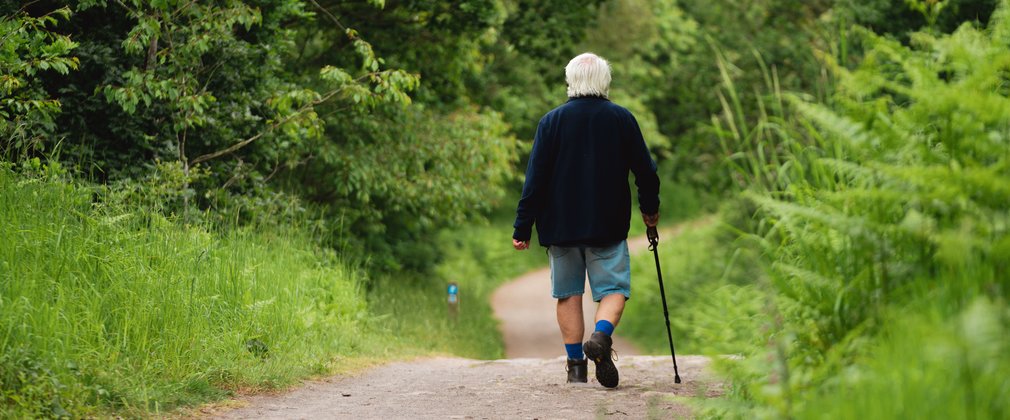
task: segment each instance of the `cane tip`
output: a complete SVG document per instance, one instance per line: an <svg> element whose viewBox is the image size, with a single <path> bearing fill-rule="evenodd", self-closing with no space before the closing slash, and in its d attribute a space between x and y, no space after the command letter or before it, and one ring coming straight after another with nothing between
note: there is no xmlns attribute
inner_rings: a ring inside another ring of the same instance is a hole
<svg viewBox="0 0 1010 420"><path fill-rule="evenodd" d="M676 374L675 378L675 382L676 384L680 384L681 383L681 379L678 374L677 376Z"/></svg>

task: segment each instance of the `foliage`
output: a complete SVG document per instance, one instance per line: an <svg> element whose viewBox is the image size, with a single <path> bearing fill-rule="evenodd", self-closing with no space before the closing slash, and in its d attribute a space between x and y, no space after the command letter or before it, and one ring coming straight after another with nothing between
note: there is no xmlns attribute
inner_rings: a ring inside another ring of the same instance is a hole
<svg viewBox="0 0 1010 420"><path fill-rule="evenodd" d="M344 31L361 63L358 68L319 67L319 81L327 88L318 92L284 80L289 75L283 67L284 54L293 46L282 38L293 33L278 28L279 23L289 19L306 19L310 16L299 2L276 2L267 12L268 23L259 8L237 1L214 4L147 2L137 0L123 6L129 19L135 22L122 41L123 51L128 55L144 59L118 74L119 82L101 86L106 98L119 106L128 114L136 114L138 105L156 108L167 121L159 121L175 144L180 161L186 166L210 161L235 152L264 136L273 138L281 149L293 148L301 141L320 136L322 128L314 107L331 99L362 106L391 102L410 103L405 92L417 86L416 76L397 70L380 70L380 63L371 46L350 29ZM216 133L213 129L223 122L252 126L244 132L252 135L236 140L234 130ZM186 151L186 137L190 129L199 137L206 153L190 155ZM107 5L103 2L82 2L81 9ZM258 60L261 66L243 71L237 66L255 64ZM245 119L226 118L237 112Z"/></svg>
<svg viewBox="0 0 1010 420"><path fill-rule="evenodd" d="M732 180L722 166L724 156L709 126L710 116L720 112L724 98L719 95L723 74L728 73L738 85L737 91L751 119L760 112L756 101L769 82L767 75L773 75L775 82L784 89L814 91L822 83L820 66L810 52L811 45L824 46L831 38L831 29L820 19L831 7L834 1L770 0L755 2L747 7L739 7L738 2L730 0L680 0L662 15L668 27L662 43L648 49L641 59L656 69L644 80L650 80L646 104L656 115L659 131L675 140L670 154L678 170L675 174L676 179L710 190L729 192ZM725 66L720 66L715 57L721 55Z"/></svg>
<svg viewBox="0 0 1010 420"><path fill-rule="evenodd" d="M570 0L507 0L499 2L503 12L501 22L488 30L474 45L479 48L469 50L468 56L480 58L473 67L473 72L467 79L468 95L474 102L502 113L504 119L510 126L512 134L522 141L532 143L536 124L542 115L565 100L564 67L570 59L579 53L578 44L595 22L593 9L601 0L584 1ZM450 51L453 57L461 57L454 51Z"/></svg>
<svg viewBox="0 0 1010 420"><path fill-rule="evenodd" d="M889 34L907 42L911 33L928 29L946 33L952 32L966 22L977 22L983 26L987 24L999 0L908 0L899 2L887 0L837 0L837 15L846 22L858 24L880 34Z"/></svg>
<svg viewBox="0 0 1010 420"><path fill-rule="evenodd" d="M38 81L39 77L50 72L64 75L77 68L79 60L69 54L78 45L68 37L52 31L60 19L67 20L71 14L69 8L62 7L36 17L28 14L20 9L9 15L0 15L0 158L8 159L25 158L45 148L47 137L55 131L55 116L61 109L60 101L47 94Z"/></svg>
<svg viewBox="0 0 1010 420"><path fill-rule="evenodd" d="M1005 353L1010 347L1010 343L1005 334L1010 326L1010 317L1004 304L981 298L966 304L962 312L952 316L930 309L914 314L897 314L888 320L894 324L887 339L874 342L865 356L859 357L856 362L864 369L843 370L826 391L813 396L811 401L798 410L799 417L820 418L826 415L844 419L871 418L1004 418L1009 414L1006 399L1007 387L1004 374L1010 370ZM900 396L897 401L890 396Z"/></svg>
<svg viewBox="0 0 1010 420"><path fill-rule="evenodd" d="M766 259L767 327L772 333L753 342L749 357L726 368L736 382L735 403L715 407L713 412L734 417L946 417L965 418L1006 416L1007 410L1003 380L1010 371L994 354L1010 344L999 330L1007 323L1007 266L1009 173L1010 99L1005 87L1010 27L1010 3L1003 2L985 31L966 24L950 35L915 34L911 37L913 48L856 28L866 52L858 68L849 71L824 54L827 65L835 70L838 86L829 106L791 98L791 110L762 120L758 128L740 132L765 132L767 136L731 136L726 142L745 140L778 153L761 155L749 152L742 174L754 188L746 195L761 208L755 221L745 227ZM859 388L853 399L832 397Z"/></svg>
<svg viewBox="0 0 1010 420"><path fill-rule="evenodd" d="M733 109L739 127L754 125L770 103L761 103L762 92L778 90L807 92L823 99L830 93L832 86L824 67L811 52L811 47L836 54L845 66L860 58L861 51L847 41L846 28L853 23L868 25L880 32L904 39L913 31L930 26L926 17L912 6L931 12L943 4L931 27L941 32L951 32L963 22L977 20L985 24L995 5L995 0L913 1L875 1L821 0L817 1L769 0L749 3L746 8L733 1L665 0L661 1L608 1L600 4L595 21L581 45L612 60L615 74L615 97L630 103L635 113L643 119L661 159L672 159L678 169L674 179L708 189L730 191L734 181L722 165L725 156L709 123L711 115L718 115L725 109L723 102L731 100L721 88L725 77L732 78L738 100Z"/></svg>
<svg viewBox="0 0 1010 420"><path fill-rule="evenodd" d="M430 269L430 256L414 257L410 251L440 228L486 212L511 176L516 151L509 127L500 114L472 103L486 87L482 69L489 60L481 50L496 41L507 14L500 1L387 3L354 4L295 0L201 2L89 1L68 2L78 13L63 29L76 43L82 71L62 77L41 78L37 83L73 110L59 116L52 136L63 138L63 158L96 179L131 185L169 176L178 181L156 209L192 220L240 214L244 220L261 219L275 208L278 196L308 204L330 230L324 243L333 245L352 235L363 240L346 242L356 254L395 252L390 258L371 260L390 270L400 265L392 259L409 260L402 265ZM386 245L388 232L406 248L403 253ZM463 150L468 160L446 159L447 154ZM32 3L32 14L46 6ZM416 99L421 107L406 107Z"/></svg>
<svg viewBox="0 0 1010 420"><path fill-rule="evenodd" d="M125 36L121 46L127 55L144 57L142 62L124 70L118 77L120 82L101 87L107 100L118 105L129 115L136 114L139 105L156 110L161 130L187 177L192 166L233 154L255 142L271 142L275 145L258 147L266 154L258 159L293 160L307 152L299 146L323 134L323 121L318 118L315 107L326 101L340 101L354 107L370 107L380 103L410 103L405 91L416 87L417 77L399 70L380 70L380 62L369 45L349 29L344 31L361 60L360 69L345 69L324 65L319 71L319 80L324 89L318 91L283 80L288 74L282 63L284 50L293 47L280 37L291 32L273 28L276 23L265 24L266 37L251 42L241 36L241 31L250 32L254 25L264 25L260 9L238 1L211 4L147 2L137 0L123 5L130 19L136 22ZM271 20L280 20L309 17L296 1L272 5ZM268 66L240 71L236 66L263 59ZM250 80L228 83L234 73L245 74ZM188 147L196 153L187 150L187 140L191 132L200 142ZM242 119L228 118L236 113L246 116ZM94 6L88 2L80 4L84 9ZM164 139L154 137L152 142L163 143Z"/></svg>
<svg viewBox="0 0 1010 420"><path fill-rule="evenodd" d="M322 143L318 145L318 157L293 174L304 179L316 179L309 190L309 196L323 198L331 205L330 217L348 225L347 231L370 250L371 261L381 268L422 271L433 267L437 259L428 243L439 228L469 223L500 202L505 182L513 178L511 164L516 157L515 139L507 133L507 127L498 114L490 112L478 113L466 108L444 116L419 104L406 111L397 110L385 115L385 121L375 121L375 114L362 115L347 124L368 125L369 139L349 139L341 145Z"/></svg>
<svg viewBox="0 0 1010 420"><path fill-rule="evenodd" d="M324 1L319 3L322 8L330 10L354 27L360 27L375 48L376 52L389 65L407 69L419 75L423 81L415 96L418 101L426 104L444 106L450 109L460 106L465 107L478 99L481 90L470 84L482 74L482 68L491 59L480 54L481 47L495 41L507 16L504 2L500 0L470 0L451 2L424 0L405 2L389 2L381 10L335 1ZM316 61L322 58L339 60L325 42L315 41L309 48L323 47L318 50L307 51L301 58ZM331 22L321 20L319 26L310 29L315 39L334 30Z"/></svg>

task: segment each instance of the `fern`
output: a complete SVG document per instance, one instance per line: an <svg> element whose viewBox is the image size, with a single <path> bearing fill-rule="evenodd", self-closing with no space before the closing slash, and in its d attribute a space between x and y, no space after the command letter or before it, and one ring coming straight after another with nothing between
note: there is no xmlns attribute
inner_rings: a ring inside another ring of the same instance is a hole
<svg viewBox="0 0 1010 420"><path fill-rule="evenodd" d="M860 28L853 30L867 52L858 66L849 70L822 52L837 81L835 96L825 103L813 102L799 94L785 95L787 108L774 108L776 115L761 114L759 122L747 127L739 116L733 94L726 94L724 118L717 120L733 134L721 137L725 150L734 151L732 168L753 184L744 196L760 209L749 236L761 246L768 272L775 344L768 357L784 358L792 379L786 384L771 384L777 368L749 366L737 379L745 382L756 407L778 407L777 413L787 417L815 412L828 417L845 417L849 409L839 405L812 411L783 401L816 401L867 378L877 381L890 375L865 359L891 344L890 335L903 333L891 325L913 313L915 319L999 318L1010 309L1010 95L1010 0L1004 0L986 30L965 24L949 35L926 33L913 35L910 47ZM975 412L978 417L1010 412L1007 399L965 400L945 396L955 412ZM899 393L857 402L863 407L877 407L877 413L892 413L886 403L916 405ZM990 370L966 367L980 383L994 383L1010 374L1005 362ZM967 343L968 337L947 335L930 338L931 342ZM1010 338L987 336L987 345L1010 346ZM912 355L907 365L936 363L933 359ZM979 389L977 395L999 395L996 389ZM930 412L911 410L903 416L926 415ZM941 331L955 331L959 326L944 324ZM968 314L986 307L987 314ZM724 81L724 88L733 89L732 81Z"/></svg>

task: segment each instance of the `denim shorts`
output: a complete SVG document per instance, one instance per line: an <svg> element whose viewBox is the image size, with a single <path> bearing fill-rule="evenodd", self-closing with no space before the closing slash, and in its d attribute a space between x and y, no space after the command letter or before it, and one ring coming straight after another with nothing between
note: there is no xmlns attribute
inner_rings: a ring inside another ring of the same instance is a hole
<svg viewBox="0 0 1010 420"><path fill-rule="evenodd" d="M594 301L598 302L606 295L618 293L623 294L626 299L630 298L630 259L626 239L616 244L603 247L573 246L575 247L550 246L548 250L550 260L552 287L552 297L560 299L584 293L587 272Z"/></svg>

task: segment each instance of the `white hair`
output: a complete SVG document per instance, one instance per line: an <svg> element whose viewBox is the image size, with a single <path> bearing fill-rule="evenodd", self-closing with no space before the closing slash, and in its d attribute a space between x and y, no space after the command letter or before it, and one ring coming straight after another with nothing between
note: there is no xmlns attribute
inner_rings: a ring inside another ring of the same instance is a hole
<svg viewBox="0 0 1010 420"><path fill-rule="evenodd" d="M568 86L567 91L568 97L591 96L597 96L608 97L611 78L610 65L606 60L592 53L583 53L572 59L565 68L566 79Z"/></svg>

